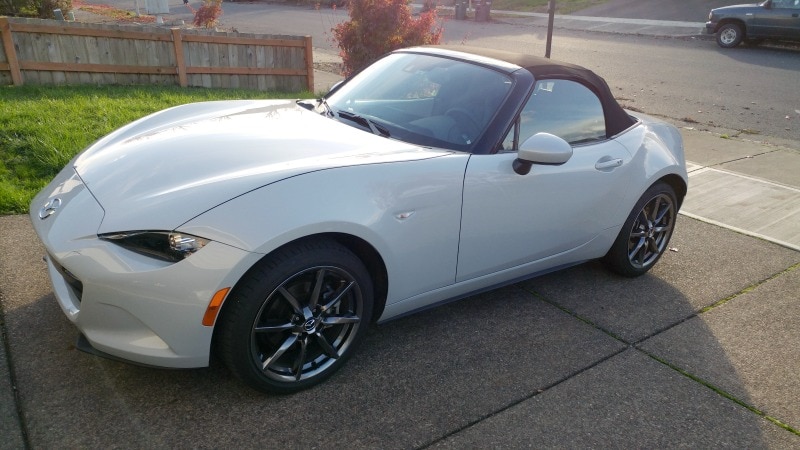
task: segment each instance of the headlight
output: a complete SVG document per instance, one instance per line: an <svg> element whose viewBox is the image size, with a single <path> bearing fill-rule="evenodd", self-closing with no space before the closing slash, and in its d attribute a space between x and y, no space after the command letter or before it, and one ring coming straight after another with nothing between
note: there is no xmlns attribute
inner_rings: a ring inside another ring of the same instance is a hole
<svg viewBox="0 0 800 450"><path fill-rule="evenodd" d="M171 262L178 262L204 247L210 241L203 238L183 233L164 231L133 231L129 232L110 233L99 235L99 238L112 242L129 250Z"/></svg>

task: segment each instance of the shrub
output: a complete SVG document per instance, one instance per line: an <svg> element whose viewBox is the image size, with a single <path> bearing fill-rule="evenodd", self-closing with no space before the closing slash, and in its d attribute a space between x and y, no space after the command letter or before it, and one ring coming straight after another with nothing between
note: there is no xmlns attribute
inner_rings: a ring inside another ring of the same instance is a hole
<svg viewBox="0 0 800 450"><path fill-rule="evenodd" d="M46 19L55 19L53 9L60 9L65 15L72 10L72 0L0 0L0 15L36 17Z"/></svg>
<svg viewBox="0 0 800 450"><path fill-rule="evenodd" d="M350 0L348 7L350 20L335 26L332 30L334 39L340 49L340 54L342 58L344 75L348 76L372 63L386 53L404 47L419 45L439 44L443 28L438 22L435 8L423 13L417 18L413 18L406 0Z"/></svg>
<svg viewBox="0 0 800 450"><path fill-rule="evenodd" d="M15 16L22 15L23 10L27 9L28 0L0 0L0 16L4 15L11 16Z"/></svg>
<svg viewBox="0 0 800 450"><path fill-rule="evenodd" d="M194 21L194 25L199 27L212 28L217 24L218 18L223 14L221 3L222 5L222 0L203 0L203 4L195 11Z"/></svg>

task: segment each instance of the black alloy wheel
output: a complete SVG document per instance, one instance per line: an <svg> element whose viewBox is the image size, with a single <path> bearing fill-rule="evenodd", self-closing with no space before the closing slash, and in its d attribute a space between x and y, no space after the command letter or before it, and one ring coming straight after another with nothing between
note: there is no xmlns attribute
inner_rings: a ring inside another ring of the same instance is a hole
<svg viewBox="0 0 800 450"><path fill-rule="evenodd" d="M602 260L613 271L623 276L634 277L646 273L658 260L666 250L674 228L677 215L677 204L675 192L672 187L665 183L659 182L649 188L639 200L624 224L617 238L609 251Z"/></svg>
<svg viewBox="0 0 800 450"><path fill-rule="evenodd" d="M254 388L275 393L291 393L310 387L326 379L342 366L360 342L370 321L372 312L372 284L364 264L349 250L333 241L315 240L281 249L269 256L254 268L226 302L224 313L220 319L217 350L221 358L235 375Z"/></svg>

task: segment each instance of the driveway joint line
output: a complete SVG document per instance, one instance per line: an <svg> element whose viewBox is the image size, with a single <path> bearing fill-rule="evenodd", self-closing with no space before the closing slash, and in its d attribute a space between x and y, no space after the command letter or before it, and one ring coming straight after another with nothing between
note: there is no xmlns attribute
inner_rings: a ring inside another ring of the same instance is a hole
<svg viewBox="0 0 800 450"><path fill-rule="evenodd" d="M633 342L630 342L607 329L587 319L555 302L536 292L524 289L532 295L580 321L602 332L608 336L629 347L638 349L638 345L647 340L675 327L697 316L700 311L696 311L684 317Z"/></svg>
<svg viewBox="0 0 800 450"><path fill-rule="evenodd" d="M568 374L564 377L546 386L507 404L491 412L469 422L417 448L422 449L428 448L440 442L488 419L502 413L555 387L571 379L632 348L631 344L616 336L608 330L604 329L571 311L549 300L540 294L532 290L521 287L518 288L531 295L536 299L552 306L580 321L600 331L621 343L626 345L593 363L574 372Z"/></svg>
<svg viewBox="0 0 800 450"><path fill-rule="evenodd" d="M717 301L710 305L704 307L681 319L631 343L630 345L638 350L641 350L640 345L646 341L701 315L727 303L732 300L755 289L768 282L797 269L800 268L800 263L796 263L791 266L776 273L762 280L749 285L737 292Z"/></svg>
<svg viewBox="0 0 800 450"><path fill-rule="evenodd" d="M781 246L794 251L800 251L800 246L787 242L762 234L744 229L696 214L681 210L679 214L699 221L713 225L733 231L743 235L752 237ZM720 170L718 169L708 169L711 170ZM700 173L698 171L692 173Z"/></svg>
<svg viewBox="0 0 800 450"><path fill-rule="evenodd" d="M443 441L449 437L453 436L478 424L484 421L500 414L551 389L581 374L590 370L630 349L631 348L626 346L589 365L569 374L562 378L530 394L526 395L474 420L447 433L427 443L416 448L421 449L429 448Z"/></svg>
<svg viewBox="0 0 800 450"><path fill-rule="evenodd" d="M703 165L695 162L687 161L689 163L700 166L700 169L696 169L692 171L692 174L699 173L706 171L713 171L768 185L789 190L800 193L800 191L797 187L758 177L741 173L717 166L719 166L733 162L750 159L778 151L778 149L772 151L760 153L758 154L721 162L710 165Z"/></svg>
<svg viewBox="0 0 800 450"><path fill-rule="evenodd" d="M520 288L532 295L536 298L556 308L578 320L592 327L627 346L631 346L635 345L618 336L611 331L585 318L552 300L534 290L530 290L525 288Z"/></svg>
<svg viewBox="0 0 800 450"><path fill-rule="evenodd" d="M19 395L19 391L17 388L17 379L11 352L11 347L9 341L9 336L6 325L5 316L5 311L2 291L0 291L0 339L2 339L5 355L6 363L8 370L14 404L14 409L16 413L20 428L20 432L25 449L32 449L27 430L28 429Z"/></svg>
<svg viewBox="0 0 800 450"><path fill-rule="evenodd" d="M729 160L716 163L708 166L703 166L709 168L714 168L722 165L745 160L753 159L757 157L774 153L781 150L776 148L772 150L766 151ZM735 172L731 172L725 169L725 172L729 173L738 174Z"/></svg>
<svg viewBox="0 0 800 450"><path fill-rule="evenodd" d="M717 394L743 407L779 427L796 435L800 436L800 430L796 429L780 420L765 413L756 407L749 404L724 390L701 378L671 363L670 362L640 348L637 348L636 350L695 382L700 384L711 390Z"/></svg>
<svg viewBox="0 0 800 450"><path fill-rule="evenodd" d="M701 309L697 314L698 315L705 313L723 305L736 298L752 291L764 284L788 273L800 268L800 262L793 265L762 280L752 284L733 294Z"/></svg>
<svg viewBox="0 0 800 450"><path fill-rule="evenodd" d="M800 263L796 263L764 279L748 286L733 294L699 310L682 319L632 343L630 343L611 332L574 312L564 307L533 290L522 288L538 299L557 308L578 320L589 325L622 343L627 344L625 348L583 370L571 375L541 391L541 393L593 367L630 348L634 349L688 378L710 389L719 395L745 408L766 420L800 437L800 430L796 429L780 420L765 413L759 409L741 400L724 390L697 376L641 348L640 344L649 339L659 335L688 321L727 303L735 298L745 294L774 279L800 268ZM472 423L461 429L454 432L455 433L475 424ZM507 409L515 405L513 403L504 409ZM527 399L521 399L517 404ZM502 410L494 413L492 415L502 412Z"/></svg>

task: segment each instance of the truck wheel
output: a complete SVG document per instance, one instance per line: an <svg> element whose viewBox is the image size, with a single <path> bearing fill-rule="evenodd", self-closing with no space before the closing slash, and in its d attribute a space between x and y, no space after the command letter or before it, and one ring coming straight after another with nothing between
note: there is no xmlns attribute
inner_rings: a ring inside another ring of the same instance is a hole
<svg viewBox="0 0 800 450"><path fill-rule="evenodd" d="M723 48L732 48L740 44L744 36L741 26L735 23L728 23L721 26L717 32L716 36L716 40L719 46Z"/></svg>

